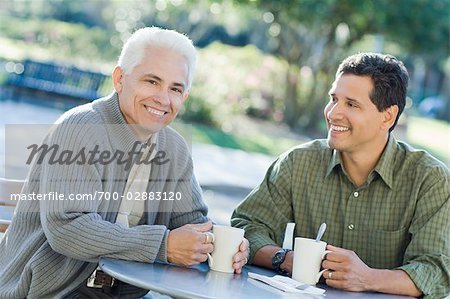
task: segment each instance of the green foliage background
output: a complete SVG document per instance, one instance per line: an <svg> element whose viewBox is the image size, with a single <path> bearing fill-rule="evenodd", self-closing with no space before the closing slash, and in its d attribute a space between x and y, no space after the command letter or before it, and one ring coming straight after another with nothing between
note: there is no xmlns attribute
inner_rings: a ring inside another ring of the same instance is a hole
<svg viewBox="0 0 450 299"><path fill-rule="evenodd" d="M18 60L29 58L65 64L73 64L79 67L106 73L111 73L123 42L137 28L154 25L174 29L188 34L199 47L199 59L198 70L186 109L180 113L185 120L199 122L229 131L239 126L238 120L244 115L288 125L294 131L312 136L323 136L322 110L327 98L327 93L338 64L347 55L361 51L384 51L397 56L406 62L412 78L409 91L413 108L406 113L413 113L414 107L426 96L442 94L448 102L450 70L449 45L450 0L286 0L282 1L254 0L195 1L190 0L124 1L116 0L74 1L68 0L28 1L5 0L0 3L0 58L7 60ZM111 88L109 81L101 90L106 94Z"/></svg>

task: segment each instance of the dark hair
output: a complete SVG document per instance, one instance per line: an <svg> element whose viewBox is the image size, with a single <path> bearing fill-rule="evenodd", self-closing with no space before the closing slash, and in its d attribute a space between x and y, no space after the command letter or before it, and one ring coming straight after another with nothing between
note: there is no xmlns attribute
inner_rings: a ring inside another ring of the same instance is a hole
<svg viewBox="0 0 450 299"><path fill-rule="evenodd" d="M403 63L392 56L374 53L360 53L347 57L339 66L336 75L345 74L353 74L359 76L367 76L371 78L374 87L368 96L380 112L385 110L393 105L397 105L399 110L396 120L389 130L391 132L395 127L400 116L404 109L406 101L406 93L409 77L408 73Z"/></svg>

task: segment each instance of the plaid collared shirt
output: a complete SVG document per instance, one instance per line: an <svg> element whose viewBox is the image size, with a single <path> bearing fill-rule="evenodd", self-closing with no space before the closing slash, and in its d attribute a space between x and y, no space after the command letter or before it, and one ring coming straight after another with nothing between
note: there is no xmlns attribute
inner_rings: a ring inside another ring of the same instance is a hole
<svg viewBox="0 0 450 299"><path fill-rule="evenodd" d="M244 228L246 232L246 237L250 242L251 260L257 250L266 245L282 245L287 222L296 222L295 236L314 238L321 223L325 222L328 228L322 239L329 244L355 251L364 262L372 268L389 269L399 268L405 270L422 292L435 298L444 297L450 293L450 170L443 164L425 152L415 150L390 136L388 143L375 169L370 173L366 182L361 187L356 187L345 173L339 152L333 150L328 147L326 140L318 140L296 147L282 155L271 165L262 183L252 191L233 213L231 221L233 226Z"/></svg>

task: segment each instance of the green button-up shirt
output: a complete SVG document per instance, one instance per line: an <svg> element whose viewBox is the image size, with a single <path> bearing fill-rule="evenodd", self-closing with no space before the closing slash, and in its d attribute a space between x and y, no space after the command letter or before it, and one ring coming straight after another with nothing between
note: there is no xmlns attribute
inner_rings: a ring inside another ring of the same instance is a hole
<svg viewBox="0 0 450 299"><path fill-rule="evenodd" d="M435 298L444 297L450 293L450 170L443 164L425 152L415 150L390 136L388 143L375 169L370 173L366 182L361 187L356 187L345 172L339 152L329 148L325 140L317 140L297 147L280 156L270 167L262 183L236 208L231 220L233 226L244 228L246 232L246 238L250 241L251 259L260 248L267 245L282 245L287 222L296 222L295 236L314 238L321 223L325 222L328 228L322 239L329 244L355 251L362 260L370 267L384 269L402 269L407 272L419 289L425 294Z"/></svg>

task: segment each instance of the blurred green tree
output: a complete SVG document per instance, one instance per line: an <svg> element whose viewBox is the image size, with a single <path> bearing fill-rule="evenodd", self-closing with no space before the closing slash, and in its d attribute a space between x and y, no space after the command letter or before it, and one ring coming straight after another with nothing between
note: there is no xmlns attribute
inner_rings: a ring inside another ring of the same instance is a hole
<svg viewBox="0 0 450 299"><path fill-rule="evenodd" d="M343 0L286 0L282 1L260 0L234 0L237 3L259 9L261 21L252 34L266 35L269 51L285 59L290 64L286 76L286 89L284 121L293 128L301 126L309 130L316 130L321 119L322 109L327 97L327 92L338 63L347 54L349 48L367 34L377 34L388 40L396 41L406 52L429 56L433 62L441 61L448 56L449 20L450 0L399 0L395 1L383 0L373 1ZM298 90L306 76L310 76L311 86L305 93Z"/></svg>
<svg viewBox="0 0 450 299"><path fill-rule="evenodd" d="M281 1L269 0L168 0L146 1L103 0L89 1L54 0L40 1L19 1L5 0L0 3L0 36L15 40L17 45L38 45L40 51L30 51L26 54L44 53L44 49L50 59L87 61L88 67L114 62L123 43L136 28L154 25L174 29L189 35L197 46L205 47L214 41L240 46L252 43L265 52L273 54L287 62L288 67L277 67L280 72L272 84L263 83L262 78L252 91L250 85L244 86L246 76L264 78L267 68L261 67L256 71L249 65L254 59L239 60L234 72L241 74L239 82L233 82L234 89L231 93L222 92L215 97L208 94L208 86L197 85L196 105L199 116L216 114L215 118L229 114L218 114L207 106L219 98L224 102L233 97L231 112L261 114L255 109L240 109L248 105L248 98L255 102L265 100L277 114L267 118L285 121L290 127L308 131L319 131L322 120L322 111L334 73L340 60L352 52L360 50L361 41L372 35L373 46L363 48L382 52L388 44L396 44L396 51L389 51L407 62L414 73L412 98L421 99L439 90L445 95L446 88L444 72L450 77L449 69L445 71L444 62L449 60L449 26L450 0L285 0ZM206 79L221 77L228 83L228 74L222 74L228 67L212 68L216 63L220 64L222 56L218 55L209 59L205 68ZM416 88L423 81L436 82L433 88ZM215 47L223 56L238 57ZM272 91L260 88L264 84L277 89Z"/></svg>

